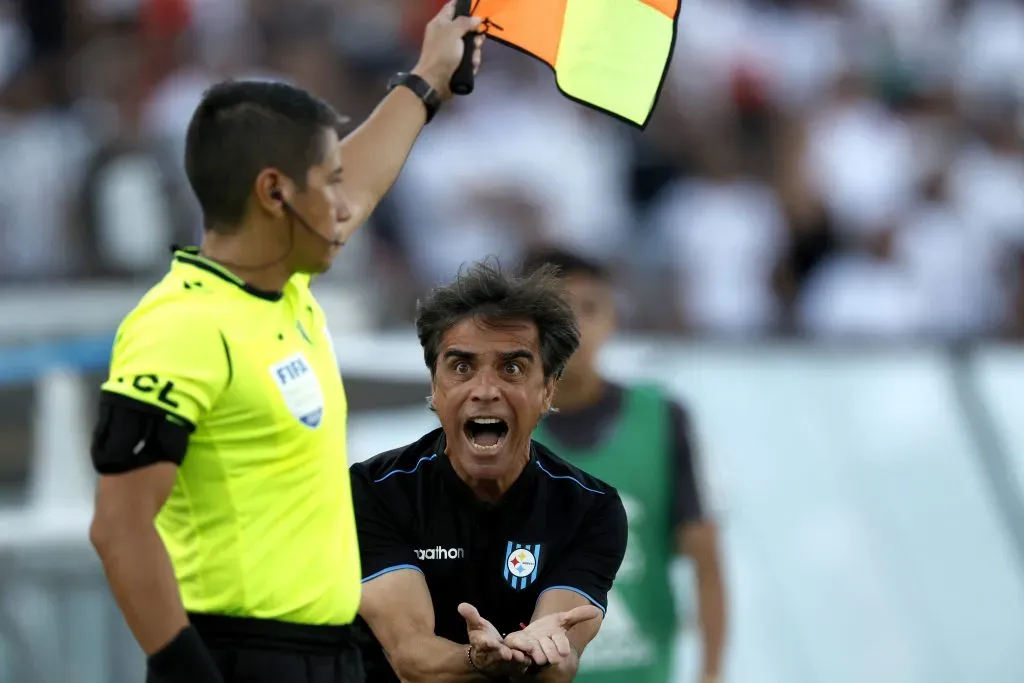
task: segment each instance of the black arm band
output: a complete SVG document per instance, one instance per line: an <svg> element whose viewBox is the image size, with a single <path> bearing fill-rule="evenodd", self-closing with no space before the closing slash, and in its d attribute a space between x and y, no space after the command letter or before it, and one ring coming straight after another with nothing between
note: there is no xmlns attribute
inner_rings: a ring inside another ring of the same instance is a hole
<svg viewBox="0 0 1024 683"><path fill-rule="evenodd" d="M124 396L105 392L101 398L98 417L92 438L91 455L95 470L101 474L119 474L160 462L170 462L179 466L185 457L192 425L158 408Z"/></svg>
<svg viewBox="0 0 1024 683"><path fill-rule="evenodd" d="M159 683L223 683L223 678L212 657L193 627L189 626L180 631L174 639L163 648L148 658L148 669L152 679Z"/></svg>

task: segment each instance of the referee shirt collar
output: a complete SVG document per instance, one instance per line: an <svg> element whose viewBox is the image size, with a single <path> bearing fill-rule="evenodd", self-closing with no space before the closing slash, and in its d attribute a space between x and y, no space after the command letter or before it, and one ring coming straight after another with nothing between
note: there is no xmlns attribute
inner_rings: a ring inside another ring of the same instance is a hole
<svg viewBox="0 0 1024 683"><path fill-rule="evenodd" d="M530 460L505 494L495 504L480 500L469 486L458 475L445 451L446 439L443 430L440 430L434 452L438 455L439 467L441 475L451 488L461 503L476 511L488 513L503 511L535 494L539 471L536 445L531 442Z"/></svg>
<svg viewBox="0 0 1024 683"><path fill-rule="evenodd" d="M198 247L181 247L174 244L171 249L175 262L194 267L209 273L239 288L252 296L269 301L278 301L282 299L283 293L279 291L270 291L257 288L250 285L216 262L201 255Z"/></svg>

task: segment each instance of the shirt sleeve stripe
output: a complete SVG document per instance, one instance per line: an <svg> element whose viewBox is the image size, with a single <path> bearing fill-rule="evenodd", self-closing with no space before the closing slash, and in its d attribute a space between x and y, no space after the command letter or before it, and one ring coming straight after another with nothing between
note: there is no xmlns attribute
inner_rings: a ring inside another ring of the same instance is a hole
<svg viewBox="0 0 1024 683"><path fill-rule="evenodd" d="M584 597L595 606L599 608L604 613L606 613L606 607L582 590L569 586L560 585L558 586L552 586L541 591L540 595L551 590L567 590L578 594Z"/></svg>
<svg viewBox="0 0 1024 683"><path fill-rule="evenodd" d="M388 573L399 570L406 569L414 570L422 573L422 570L417 566L410 564L400 564L402 565L397 565L383 569L363 579L361 583L366 583Z"/></svg>

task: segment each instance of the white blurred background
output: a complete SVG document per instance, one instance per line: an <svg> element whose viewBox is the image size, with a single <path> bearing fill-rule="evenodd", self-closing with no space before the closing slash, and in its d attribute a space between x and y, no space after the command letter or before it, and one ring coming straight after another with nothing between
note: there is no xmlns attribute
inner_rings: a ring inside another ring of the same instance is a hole
<svg viewBox="0 0 1024 683"><path fill-rule="evenodd" d="M474 96L454 102L426 129L393 193L316 289L330 317L352 405L350 455L360 459L411 440L433 424L424 404L426 375L411 327L415 298L470 260L493 254L510 263L536 243L557 242L611 263L619 279L625 328L605 362L613 376L661 379L694 412L722 523L732 612L727 683L1015 683L1024 680L1024 432L1018 413L1024 396L1024 70L1024 3L1019 0L685 0L674 60L653 122L643 133L563 99L546 67L491 43ZM139 681L139 654L113 607L86 538L93 486L86 452L93 404L117 321L168 267L168 244L196 242L202 229L180 167L184 130L204 87L228 76L285 79L311 89L357 121L379 101L389 74L413 65L423 24L441 3L427 0L0 0L0 680L21 683L115 683ZM693 617L681 623L679 683L692 682ZM682 581L679 602L692 615L693 597Z"/></svg>

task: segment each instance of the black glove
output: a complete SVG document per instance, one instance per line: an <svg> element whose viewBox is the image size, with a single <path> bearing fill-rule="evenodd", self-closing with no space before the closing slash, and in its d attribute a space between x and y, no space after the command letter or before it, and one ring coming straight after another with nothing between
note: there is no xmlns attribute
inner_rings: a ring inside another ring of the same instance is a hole
<svg viewBox="0 0 1024 683"><path fill-rule="evenodd" d="M148 672L147 683L224 683L224 680L209 651L203 643L195 629L190 626L181 630L177 636L163 648L148 658Z"/></svg>

